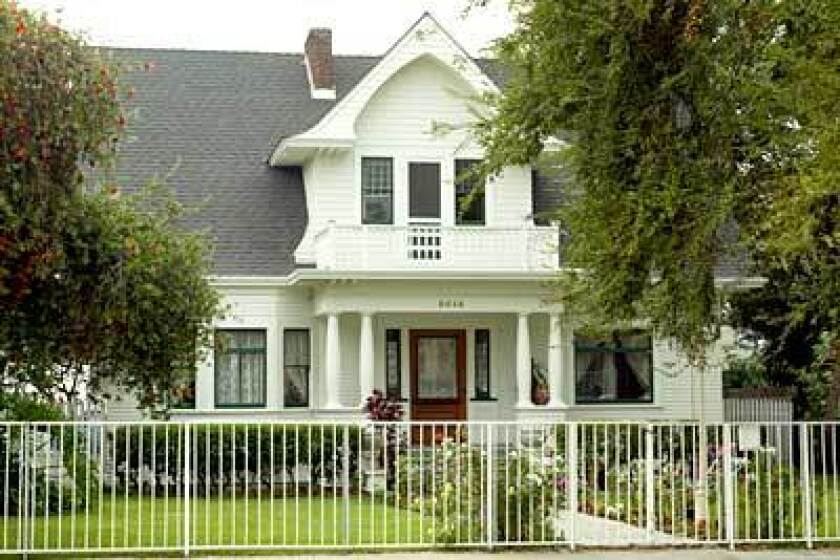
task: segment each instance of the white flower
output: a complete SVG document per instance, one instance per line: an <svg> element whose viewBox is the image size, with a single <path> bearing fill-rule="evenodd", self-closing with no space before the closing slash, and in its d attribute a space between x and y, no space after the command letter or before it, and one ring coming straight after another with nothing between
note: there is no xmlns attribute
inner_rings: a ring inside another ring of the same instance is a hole
<svg viewBox="0 0 840 560"><path fill-rule="evenodd" d="M541 485L543 481L541 477L535 473L528 473L527 478L529 480L534 483L538 485Z"/></svg>

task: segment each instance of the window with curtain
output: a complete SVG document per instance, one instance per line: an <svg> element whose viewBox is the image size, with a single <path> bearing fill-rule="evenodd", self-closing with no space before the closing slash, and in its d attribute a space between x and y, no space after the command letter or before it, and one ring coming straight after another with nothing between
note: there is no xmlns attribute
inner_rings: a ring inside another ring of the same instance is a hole
<svg viewBox="0 0 840 560"><path fill-rule="evenodd" d="M386 395L391 399L398 400L402 398L401 389L401 355L400 346L401 338L399 329L386 329L385 349L386 377Z"/></svg>
<svg viewBox="0 0 840 560"><path fill-rule="evenodd" d="M480 160L458 159L455 162L455 212L457 225L485 225L485 196L483 186L480 181L473 177L468 177L470 170L475 166L480 164ZM465 206L466 202L472 193L469 205Z"/></svg>
<svg viewBox="0 0 840 560"><path fill-rule="evenodd" d="M309 407L310 356L310 329L285 329L284 334L284 407Z"/></svg>
<svg viewBox="0 0 840 560"><path fill-rule="evenodd" d="M648 403L653 401L653 375L652 340L649 332L638 329L631 330L615 330L605 335L591 336L575 334L575 343L576 403L612 403L619 402Z"/></svg>
<svg viewBox="0 0 840 560"><path fill-rule="evenodd" d="M258 407L265 406L266 358L266 330L226 330L220 329L215 331L214 367L215 371L215 397L216 407Z"/></svg>
<svg viewBox="0 0 840 560"><path fill-rule="evenodd" d="M362 220L362 224L393 224L393 162L392 158L366 157L361 159Z"/></svg>
<svg viewBox="0 0 840 560"><path fill-rule="evenodd" d="M490 331L487 329L477 329L475 332L475 344L474 348L475 360L475 399L480 400L487 400L491 398L490 387Z"/></svg>

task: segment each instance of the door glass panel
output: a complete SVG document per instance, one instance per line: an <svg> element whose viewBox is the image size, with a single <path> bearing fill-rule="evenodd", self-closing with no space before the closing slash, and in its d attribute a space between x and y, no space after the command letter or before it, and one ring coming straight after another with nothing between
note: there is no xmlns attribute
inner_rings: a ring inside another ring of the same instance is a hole
<svg viewBox="0 0 840 560"><path fill-rule="evenodd" d="M417 342L418 361L417 382L417 391L419 399L458 399L457 368L457 339L453 337L422 337Z"/></svg>

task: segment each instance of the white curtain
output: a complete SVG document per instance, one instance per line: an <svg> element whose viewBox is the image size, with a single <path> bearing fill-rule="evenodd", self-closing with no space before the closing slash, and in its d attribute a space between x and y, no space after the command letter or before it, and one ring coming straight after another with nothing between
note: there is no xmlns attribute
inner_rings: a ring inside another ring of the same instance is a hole
<svg viewBox="0 0 840 560"><path fill-rule="evenodd" d="M612 401L616 400L645 401L650 400L652 393L652 381L650 335L643 331L625 331L606 338L581 338L578 342L581 347L576 349L575 362L577 397L579 401Z"/></svg>
<svg viewBox="0 0 840 560"><path fill-rule="evenodd" d="M286 406L303 406L308 404L309 390L309 373L310 351L309 330L286 330L284 334L284 376L285 380L284 401Z"/></svg>
<svg viewBox="0 0 840 560"><path fill-rule="evenodd" d="M248 406L264 404L265 396L266 357L265 353L266 331L228 330L218 332L223 338L218 345L216 352L216 403L224 405L239 405Z"/></svg>

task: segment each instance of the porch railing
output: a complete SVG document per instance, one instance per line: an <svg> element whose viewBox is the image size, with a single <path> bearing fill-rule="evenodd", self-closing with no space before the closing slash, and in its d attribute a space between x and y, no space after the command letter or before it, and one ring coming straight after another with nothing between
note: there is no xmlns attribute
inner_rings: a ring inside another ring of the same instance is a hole
<svg viewBox="0 0 840 560"><path fill-rule="evenodd" d="M6 423L0 424L1 552L7 554L239 550L432 548L465 547L680 545L799 542L805 545L840 540L840 431L836 423L568 423L453 422L449 423L267 422L250 423L98 422Z"/></svg>

